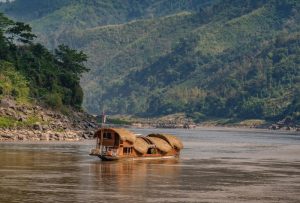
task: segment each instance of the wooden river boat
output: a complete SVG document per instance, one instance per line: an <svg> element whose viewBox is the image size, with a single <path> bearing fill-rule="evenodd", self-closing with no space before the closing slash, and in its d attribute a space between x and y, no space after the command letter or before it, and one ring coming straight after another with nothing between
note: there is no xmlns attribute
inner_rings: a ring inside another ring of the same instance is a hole
<svg viewBox="0 0 300 203"><path fill-rule="evenodd" d="M96 139L96 148L91 150L90 155L97 156L103 160L107 161L109 160L132 159L156 159L175 158L180 156L180 150L184 147L180 139L172 135L162 134L150 134L146 136L138 136L132 132L125 129L119 128L101 128L96 132L94 136Z"/></svg>

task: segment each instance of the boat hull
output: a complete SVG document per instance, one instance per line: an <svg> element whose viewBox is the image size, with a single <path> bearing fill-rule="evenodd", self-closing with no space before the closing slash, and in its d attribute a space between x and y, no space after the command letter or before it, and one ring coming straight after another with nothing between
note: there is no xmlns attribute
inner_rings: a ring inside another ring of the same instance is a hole
<svg viewBox="0 0 300 203"><path fill-rule="evenodd" d="M98 155L99 158L103 161L111 161L128 160L157 160L172 159L176 159L180 157L176 155L164 156L149 156L133 157L117 157L102 155Z"/></svg>

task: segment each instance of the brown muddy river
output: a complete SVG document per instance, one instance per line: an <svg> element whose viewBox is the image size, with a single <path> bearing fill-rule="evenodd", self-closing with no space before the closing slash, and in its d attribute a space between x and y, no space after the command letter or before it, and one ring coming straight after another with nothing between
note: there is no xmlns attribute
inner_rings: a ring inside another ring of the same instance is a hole
<svg viewBox="0 0 300 203"><path fill-rule="evenodd" d="M151 129L133 130L138 133L165 132L179 135L183 140L185 147L179 160L149 161L102 162L97 158L88 156L89 150L94 146L94 141L88 141L77 143L0 143L0 203L18 202L41 202L45 203L62 202L120 202L124 203L131 202L296 202L300 202L300 134L265 131L227 130L213 129L189 130L167 129L161 130Z"/></svg>

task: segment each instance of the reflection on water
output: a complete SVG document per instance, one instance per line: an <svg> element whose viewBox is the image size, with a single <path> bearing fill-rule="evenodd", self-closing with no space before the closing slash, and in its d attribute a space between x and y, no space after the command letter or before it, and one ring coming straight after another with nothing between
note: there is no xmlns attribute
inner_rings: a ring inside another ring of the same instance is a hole
<svg viewBox="0 0 300 203"><path fill-rule="evenodd" d="M108 176L110 181L114 182L120 190L126 189L128 185L132 185L147 186L147 182L151 182L151 178L153 180L154 177L161 176L168 178L168 177L175 178L179 175L179 168L170 166L170 164L175 164L179 162L176 160L169 160L153 161L155 160L149 161L131 161L111 162L95 163L90 165L90 172L94 173L97 181L102 183L107 181ZM158 167L163 164L164 167Z"/></svg>
<svg viewBox="0 0 300 203"><path fill-rule="evenodd" d="M144 189L144 191L140 191L140 195L145 192L146 193L152 191L146 189L152 185L159 187L165 182L170 180L174 183L178 180L176 180L180 175L180 168L173 165L179 162L175 160L152 161L134 161L112 162L95 163L90 166L90 172L94 175L95 181L90 181L98 187L102 187L104 191L110 192L113 191L125 195L133 195L138 191L136 190Z"/></svg>
<svg viewBox="0 0 300 203"><path fill-rule="evenodd" d="M299 146L300 142L299 135L277 134L272 134L265 132L242 132L193 130L187 131L171 129L170 133L181 135L185 145L180 159L166 160L129 161L113 162L102 162L97 158L88 156L89 149L93 147L94 142L42 144L34 144L0 143L0 202L115 202L241 202L300 202L300 169ZM136 132L143 133L140 129Z"/></svg>

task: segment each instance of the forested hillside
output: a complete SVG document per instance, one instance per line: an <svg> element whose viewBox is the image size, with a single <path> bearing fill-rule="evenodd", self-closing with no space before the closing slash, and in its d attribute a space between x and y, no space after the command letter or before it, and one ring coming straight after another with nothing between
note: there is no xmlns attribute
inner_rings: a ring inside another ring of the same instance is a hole
<svg viewBox="0 0 300 203"><path fill-rule="evenodd" d="M1 10L17 19L23 19L30 23L38 34L40 41L47 43L49 47L54 47L63 42L74 48L83 50L89 57L88 66L92 70L81 79L85 95L84 106L89 112L98 113L104 109L111 114L131 114L145 116L155 116L183 112L198 121L208 118L258 118L272 120L278 120L288 116L299 121L300 115L300 16L300 2L296 0L210 0L153 0L147 1L135 0L117 1L101 0L85 1L75 0L53 1L16 0L15 2L1 5ZM24 12L24 8L33 12Z"/></svg>
<svg viewBox="0 0 300 203"><path fill-rule="evenodd" d="M39 33L40 40L47 43L50 48L55 48L59 42L65 42L59 38L64 35L67 38L75 32L85 29L100 26L124 23L138 19L145 19L174 14L183 10L199 12L203 5L209 4L212 0L175 0L177 1L169 0L112 0L88 0L90 1L82 0L17 0L10 3L0 3L0 9L10 16L19 20L30 22L35 32Z"/></svg>
<svg viewBox="0 0 300 203"><path fill-rule="evenodd" d="M13 98L17 101L23 103L29 103L36 101L46 104L51 107L62 110L66 107L73 107L79 109L81 108L83 93L79 83L80 77L82 73L88 70L83 64L88 58L83 52L78 52L62 44L52 53L42 45L37 43L33 43L35 36L31 31L31 27L21 22L15 22L9 19L0 12L0 98L6 97Z"/></svg>

